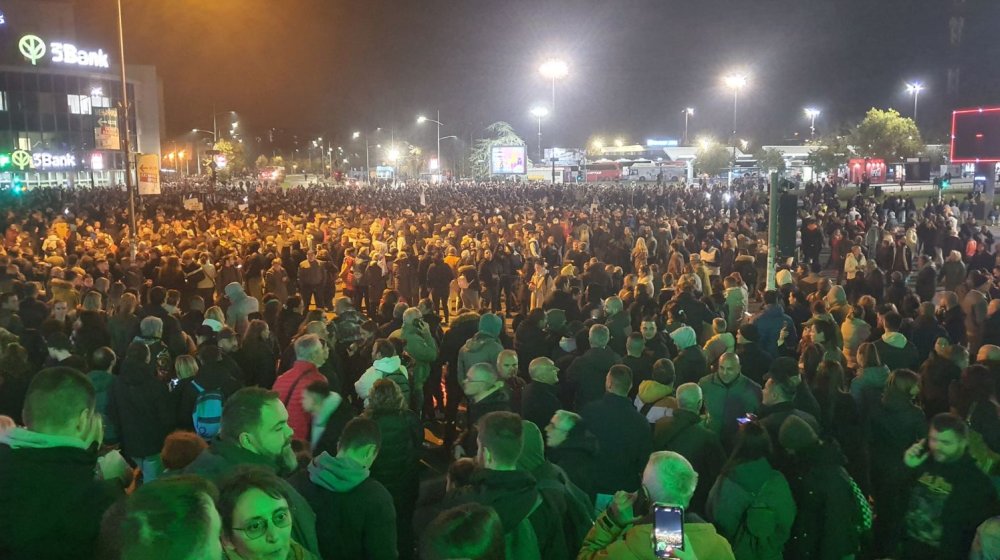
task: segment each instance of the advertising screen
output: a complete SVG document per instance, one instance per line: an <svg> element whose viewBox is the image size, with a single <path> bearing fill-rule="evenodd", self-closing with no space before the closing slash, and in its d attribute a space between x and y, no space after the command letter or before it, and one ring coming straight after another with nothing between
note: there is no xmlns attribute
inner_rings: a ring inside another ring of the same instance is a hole
<svg viewBox="0 0 1000 560"><path fill-rule="evenodd" d="M951 155L951 163L995 162L1000 161L1000 107L964 109L953 111Z"/></svg>
<svg viewBox="0 0 1000 560"><path fill-rule="evenodd" d="M498 146L491 149L491 174L526 174L526 148L523 146Z"/></svg>

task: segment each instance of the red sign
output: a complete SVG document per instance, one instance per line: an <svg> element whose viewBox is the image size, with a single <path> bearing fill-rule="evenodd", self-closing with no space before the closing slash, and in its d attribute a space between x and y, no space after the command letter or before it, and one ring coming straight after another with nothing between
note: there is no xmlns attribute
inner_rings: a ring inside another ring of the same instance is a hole
<svg viewBox="0 0 1000 560"><path fill-rule="evenodd" d="M886 166L884 160L880 159L864 158L858 158L849 160L849 172L850 182L855 183L861 183L866 179L871 183L884 183L886 180Z"/></svg>

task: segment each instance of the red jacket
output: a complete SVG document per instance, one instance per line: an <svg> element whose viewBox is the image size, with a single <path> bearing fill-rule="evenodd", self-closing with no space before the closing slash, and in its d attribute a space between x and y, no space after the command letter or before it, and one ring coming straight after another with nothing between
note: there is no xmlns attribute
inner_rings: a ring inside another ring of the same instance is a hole
<svg viewBox="0 0 1000 560"><path fill-rule="evenodd" d="M313 363L301 360L297 360L290 369L279 376L276 380L272 388L277 394L289 413L288 423L293 431L293 437L308 442L310 441L311 415L303 409L302 403L304 391L313 381L326 381L326 377L320 373Z"/></svg>

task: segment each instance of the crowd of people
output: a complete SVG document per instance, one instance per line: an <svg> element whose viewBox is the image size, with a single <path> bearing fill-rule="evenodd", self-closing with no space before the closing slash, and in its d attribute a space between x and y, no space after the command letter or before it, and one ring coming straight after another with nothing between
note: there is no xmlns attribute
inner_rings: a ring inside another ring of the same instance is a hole
<svg viewBox="0 0 1000 560"><path fill-rule="evenodd" d="M0 192L0 457L0 557L17 559L505 559L1000 559L1000 260L978 196L921 201L902 195L844 197L837 183L808 184L798 190L796 254L783 256L767 290L767 185L756 180L724 185L564 185L480 182L310 185L285 189L246 181L211 189L176 184L141 200L133 232L120 189L44 189ZM683 510L680 536L661 526L660 508Z"/></svg>

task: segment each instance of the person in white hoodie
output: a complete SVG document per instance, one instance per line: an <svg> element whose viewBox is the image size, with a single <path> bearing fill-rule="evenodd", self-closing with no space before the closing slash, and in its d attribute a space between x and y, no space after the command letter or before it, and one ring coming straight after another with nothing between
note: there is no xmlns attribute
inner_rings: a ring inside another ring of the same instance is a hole
<svg viewBox="0 0 1000 560"><path fill-rule="evenodd" d="M399 385L407 402L409 402L410 385L407 369L403 365L394 345L389 339L378 339L374 342L372 351L373 365L366 370L355 384L355 389L358 396L364 400L366 407L368 403L368 397L372 387L379 379L387 378L392 380Z"/></svg>

